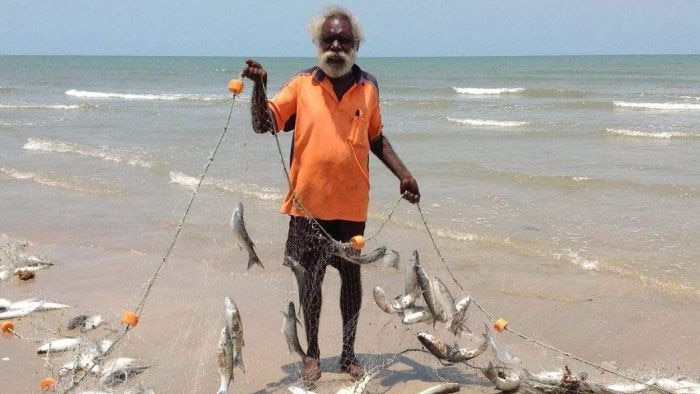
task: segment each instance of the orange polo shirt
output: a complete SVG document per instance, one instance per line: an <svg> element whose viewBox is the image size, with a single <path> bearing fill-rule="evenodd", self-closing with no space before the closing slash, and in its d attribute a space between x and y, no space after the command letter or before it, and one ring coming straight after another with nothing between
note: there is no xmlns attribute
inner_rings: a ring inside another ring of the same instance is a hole
<svg viewBox="0 0 700 394"><path fill-rule="evenodd" d="M315 67L301 72L289 80L269 103L278 130L294 130L291 157L290 173L291 187L282 204L281 212L295 216L309 216L304 210L294 204L294 195L314 218L326 220L366 221L369 199L369 161L370 143L380 136L382 128L377 82L373 76L354 65L352 71L355 82L339 102L330 80L319 67Z"/></svg>

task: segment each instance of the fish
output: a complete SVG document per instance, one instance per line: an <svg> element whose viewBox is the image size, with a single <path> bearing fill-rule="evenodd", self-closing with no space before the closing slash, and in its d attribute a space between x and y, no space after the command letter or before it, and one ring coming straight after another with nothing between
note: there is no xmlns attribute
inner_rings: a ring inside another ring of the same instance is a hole
<svg viewBox="0 0 700 394"><path fill-rule="evenodd" d="M491 361L486 368L481 369L482 373L493 383L494 383L499 390L506 392L516 390L520 384L520 378L517 373L509 369L502 368L496 369Z"/></svg>
<svg viewBox="0 0 700 394"><path fill-rule="evenodd" d="M420 392L419 394L446 394L458 392L460 391L460 385L456 383L447 383L443 384L436 385L426 390Z"/></svg>
<svg viewBox="0 0 700 394"><path fill-rule="evenodd" d="M242 357L242 351L244 346L243 331L243 326L239 310L231 297L225 297L226 315L226 321L233 345L233 365L234 367L238 366L245 375L245 368Z"/></svg>
<svg viewBox="0 0 700 394"><path fill-rule="evenodd" d="M613 384L605 385L605 389L609 390L613 392L618 393L628 394L641 392L647 390L647 385L639 383L635 383L633 384Z"/></svg>
<svg viewBox="0 0 700 394"><path fill-rule="evenodd" d="M238 243L240 249L244 250L248 253L249 257L247 268L249 270L252 266L257 264L262 268L264 268L254 248L254 243L250 238L246 229L243 214L244 210L242 202L239 202L231 217L230 226L233 232L235 238Z"/></svg>
<svg viewBox="0 0 700 394"><path fill-rule="evenodd" d="M38 300L33 298L19 301L12 303L7 309L13 310L16 309L29 309L34 308L35 311L44 311L70 308L70 306L65 304L50 302L43 300Z"/></svg>
<svg viewBox="0 0 700 394"><path fill-rule="evenodd" d="M419 340L428 351L436 357L443 360L448 360L449 354L449 348L439 337L423 332L421 332L417 335Z"/></svg>
<svg viewBox="0 0 700 394"><path fill-rule="evenodd" d="M307 354L303 350L300 343L297 330L297 320L294 303L289 301L284 315L282 331L288 345L290 354L293 352L298 354L303 361Z"/></svg>
<svg viewBox="0 0 700 394"><path fill-rule="evenodd" d="M415 292L411 294L401 295L397 297L391 301L391 306L396 310L402 311L413 306L416 300L421 296L422 292L418 287Z"/></svg>
<svg viewBox="0 0 700 394"><path fill-rule="evenodd" d="M86 332L94 329L98 327L102 324L103 320L103 318L98 314L99 315L94 315L88 316L85 320L81 329L81 332Z"/></svg>
<svg viewBox="0 0 700 394"><path fill-rule="evenodd" d="M122 357L117 358L108 360L102 366L102 370L99 375L103 378L105 378L114 371L126 368L133 366L136 360L132 358Z"/></svg>
<svg viewBox="0 0 700 394"><path fill-rule="evenodd" d="M303 310L304 300L306 296L306 292L308 280L308 274L305 268L299 263L295 260L285 255L283 265L290 267L295 277L297 283L299 299L300 311Z"/></svg>
<svg viewBox="0 0 700 394"><path fill-rule="evenodd" d="M129 366L123 368L115 369L110 373L101 379L101 384L107 387L111 387L117 385L126 381L130 378L143 372L150 367L144 366Z"/></svg>
<svg viewBox="0 0 700 394"><path fill-rule="evenodd" d="M66 327L67 327L68 330L72 330L79 327L83 325L88 317L88 315L81 314L70 319Z"/></svg>
<svg viewBox="0 0 700 394"><path fill-rule="evenodd" d="M6 310L12 303L10 300L2 298L0 298L0 312Z"/></svg>
<svg viewBox="0 0 700 394"><path fill-rule="evenodd" d="M555 371L544 371L538 374L534 374L524 368L524 377L531 381L542 384L547 385L558 385L562 380L564 376L564 370L560 369Z"/></svg>
<svg viewBox="0 0 700 394"><path fill-rule="evenodd" d="M400 260L400 256L398 252L390 249L386 251L385 255L378 259L374 265L379 267L390 268L398 268Z"/></svg>
<svg viewBox="0 0 700 394"><path fill-rule="evenodd" d="M447 325L447 329L455 335L459 335L463 329L466 322L468 316L467 312L469 307L471 303L471 297L468 295L455 302L455 309L456 311L452 318L448 320Z"/></svg>
<svg viewBox="0 0 700 394"><path fill-rule="evenodd" d="M19 309L8 309L3 312L0 312L0 320L12 319L25 316L30 314L37 310L40 305L28 305L23 308Z"/></svg>
<svg viewBox="0 0 700 394"><path fill-rule="evenodd" d="M373 289L373 297L378 307L383 311L388 314L396 314L398 311L392 307L391 303L390 303L381 287L378 286Z"/></svg>
<svg viewBox="0 0 700 394"><path fill-rule="evenodd" d="M421 322L432 321L433 317L427 309L420 307L412 307L404 310L402 322L407 325L419 323Z"/></svg>
<svg viewBox="0 0 700 394"><path fill-rule="evenodd" d="M384 246L379 247L374 250L373 251L363 255L357 254L354 249L347 247L342 246L334 247L332 254L350 262L360 265L370 264L383 258L387 253L387 248Z"/></svg>
<svg viewBox="0 0 700 394"><path fill-rule="evenodd" d="M41 345L37 350L37 354L42 354L72 350L79 346L83 342L83 338L62 338L58 339L52 340Z"/></svg>
<svg viewBox="0 0 700 394"><path fill-rule="evenodd" d="M217 361L220 380L220 385L217 394L223 394L227 393L230 382L233 380L233 344L228 326L226 326L221 330L217 352Z"/></svg>
<svg viewBox="0 0 700 394"><path fill-rule="evenodd" d="M464 348L460 348L456 345L450 348L449 349L448 357L448 361L455 363L460 362L467 361L480 355L484 353L488 348L489 344L488 335L483 333L484 340L480 346L474 349L470 350Z"/></svg>
<svg viewBox="0 0 700 394"><path fill-rule="evenodd" d="M434 293L441 308L443 312L441 320L448 322L457 314L457 311L454 299L446 285L438 277L434 277L431 283Z"/></svg>
<svg viewBox="0 0 700 394"><path fill-rule="evenodd" d="M80 370L85 370L96 375L100 373L100 368L97 364L98 360L106 351L100 343L88 343L84 348L73 360L63 364L59 371L59 376L66 376L72 373L74 373Z"/></svg>
<svg viewBox="0 0 700 394"><path fill-rule="evenodd" d="M405 270L404 283L404 295L412 294L421 289L420 288L417 281L416 270L415 266L419 265L419 256L417 250L414 250L412 253Z"/></svg>
<svg viewBox="0 0 700 394"><path fill-rule="evenodd" d="M440 303L438 302L437 295L434 291L435 287L430 279L429 279L422 266L417 264L413 267L416 273L417 281L427 305L429 311L433 318L433 326L436 320L442 320L443 318L444 312Z"/></svg>

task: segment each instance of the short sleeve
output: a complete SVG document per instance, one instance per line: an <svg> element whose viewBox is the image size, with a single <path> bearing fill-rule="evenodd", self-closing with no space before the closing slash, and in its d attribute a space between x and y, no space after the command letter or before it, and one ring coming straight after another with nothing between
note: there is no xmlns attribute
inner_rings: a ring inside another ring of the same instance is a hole
<svg viewBox="0 0 700 394"><path fill-rule="evenodd" d="M381 135L383 127L378 94L375 89L374 99L371 112L370 113L368 129L368 137L370 142L374 141Z"/></svg>
<svg viewBox="0 0 700 394"><path fill-rule="evenodd" d="M274 117L275 117L276 129L280 131L285 129L285 125L290 119L296 115L300 78L294 77L286 83L268 103Z"/></svg>

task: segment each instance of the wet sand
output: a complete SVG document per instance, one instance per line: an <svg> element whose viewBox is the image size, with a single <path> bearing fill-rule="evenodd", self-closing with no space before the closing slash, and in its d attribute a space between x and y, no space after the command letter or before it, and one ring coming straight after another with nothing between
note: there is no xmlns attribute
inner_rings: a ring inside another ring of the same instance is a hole
<svg viewBox="0 0 700 394"><path fill-rule="evenodd" d="M196 204L173 253L149 295L139 324L111 354L136 358L152 368L123 387L152 386L159 393L211 393L217 390L216 344L224 319L223 297L231 295L241 311L244 328L246 376L237 369L230 393L285 393L289 385L298 385L299 357L289 353L281 331L283 307L288 300L297 300L295 279L281 263L287 219L276 212L276 203L251 203L246 206L248 229L266 268L245 270L247 256L237 248L227 226L230 205L218 204L217 194L206 194ZM572 266L535 257L526 265L521 257L476 246L469 242L439 238L435 239L458 280L473 297L496 317L507 318L511 328L582 358L640 377L686 375L697 379L700 343L698 299L692 295L662 292L620 275L581 271ZM0 297L15 300L38 297L73 305L69 310L36 313L15 321L16 331L27 339L1 339L0 371L3 393L36 392L40 379L57 371L64 357L52 358L48 366L35 352L38 341L64 334L66 321L81 312L101 313L108 324L86 335L95 340L121 332L119 318L124 310L135 308L148 278L155 272L171 239L181 211L176 207L158 225L117 229L94 222L87 226L57 228L39 223L3 221L5 233L12 239L31 241L33 249L47 254L57 265L37 273L37 278L25 283L15 279L0 283ZM393 297L403 288L402 275L394 269L367 267L363 269L363 302L356 351L366 366L376 366L402 350L421 347L415 335L418 331L433 331L429 325L403 326L397 318L379 311L372 298L372 287L380 285ZM474 369L463 366L443 366L430 356L416 352L404 354L371 384L369 392L414 393L447 380L464 384L463 392L494 393L493 386ZM338 304L339 282L337 273L330 267L326 275L320 337L323 377L315 391L328 394L350 384L337 365L341 342L340 314ZM370 248L382 244L399 251L405 260L413 248L419 250L428 274L440 276L456 296L461 294L441 264L424 229L413 229L390 222ZM495 338L523 363L518 367L537 371L570 367L591 372L591 379L603 382L623 381L504 332ZM486 319L473 308L472 315L475 330ZM474 360L478 366L494 359L492 353ZM370 220L366 234L373 235L380 223ZM96 387L90 378L76 392ZM212 226L212 217L223 218ZM438 328L449 342L445 329ZM16 218L28 212L10 214Z"/></svg>

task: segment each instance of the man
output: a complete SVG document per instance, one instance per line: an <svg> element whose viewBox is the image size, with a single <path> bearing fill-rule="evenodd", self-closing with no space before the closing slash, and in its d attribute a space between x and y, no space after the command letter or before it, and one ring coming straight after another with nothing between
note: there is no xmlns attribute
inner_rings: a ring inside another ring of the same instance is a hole
<svg viewBox="0 0 700 394"><path fill-rule="evenodd" d="M307 271L309 279L303 302L303 308L308 349L301 373L302 379L313 382L320 378L318 334L321 303L321 285L327 264L339 270L341 280L340 304L343 323L343 349L340 358L340 369L357 379L365 373L355 356L354 343L361 302L360 267L333 255L327 235L343 243L364 232L369 198L369 179L368 166L370 149L400 180L400 192L409 202L416 203L421 199L416 181L397 156L387 138L383 135L376 78L355 65L356 52L363 38L361 28L355 16L344 8L330 7L314 18L309 27L312 39L317 47L318 66L301 72L289 80L271 101L264 100L267 73L258 61L248 59L241 75L255 81L251 105L253 129L259 133L294 130L290 164L290 188L280 211L291 216L285 255L299 262Z"/></svg>

